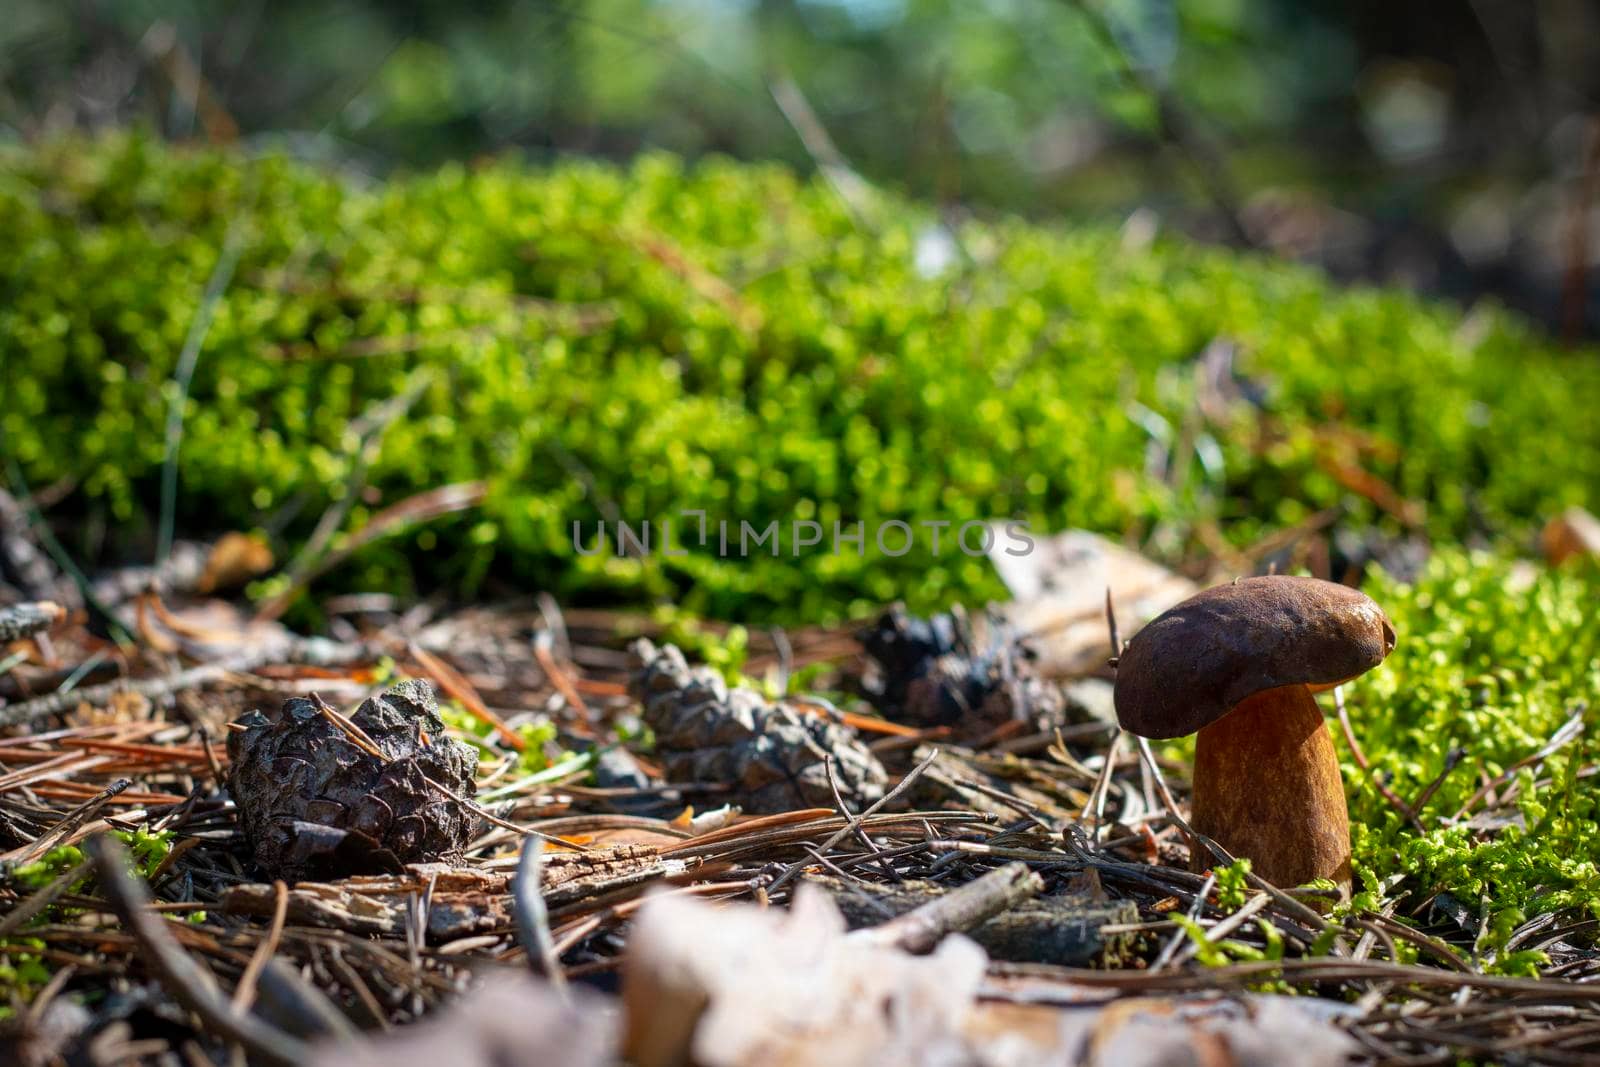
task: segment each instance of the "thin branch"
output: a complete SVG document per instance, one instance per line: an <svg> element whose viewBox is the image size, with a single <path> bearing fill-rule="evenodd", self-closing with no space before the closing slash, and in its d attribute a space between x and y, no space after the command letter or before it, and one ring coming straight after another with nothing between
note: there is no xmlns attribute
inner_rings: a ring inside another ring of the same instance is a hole
<svg viewBox="0 0 1600 1067"><path fill-rule="evenodd" d="M23 724L35 719L63 712L82 704L103 705L121 693L136 693L152 700L168 696L176 692L197 687L220 679L231 673L249 671L265 663L268 657L253 651L240 654L225 660L201 665L158 677L132 680L121 680L67 692L59 691L30 700L0 708L0 728Z"/></svg>
<svg viewBox="0 0 1600 1067"><path fill-rule="evenodd" d="M785 72L768 78L768 87L773 99L816 165L844 204L858 228L867 229L870 187L840 152L795 80Z"/></svg>
<svg viewBox="0 0 1600 1067"><path fill-rule="evenodd" d="M1120 754L1121 744L1126 731L1118 728L1109 745L1104 759L1104 763L1080 815L1080 821L1086 821L1093 815L1093 833L1098 836L1103 813L1104 804L1116 761Z"/></svg>
<svg viewBox="0 0 1600 1067"><path fill-rule="evenodd" d="M267 934L257 946L234 991L231 1001L234 1010L241 1013L248 1012L255 999L256 986L263 969L275 953L281 937L287 914L288 892L286 884L281 880L274 880L273 887L275 899L273 912Z"/></svg>
<svg viewBox="0 0 1600 1067"><path fill-rule="evenodd" d="M926 758L911 771L891 790L859 815L846 817L845 825L832 835L817 850L824 854L839 844L846 837L859 830L862 822L908 790L938 758L939 749L932 749ZM785 885L801 872L809 861L799 861L787 868L767 889L770 894Z"/></svg>
<svg viewBox="0 0 1600 1067"><path fill-rule="evenodd" d="M1164 141L1186 159L1227 227L1233 240L1243 247L1254 247L1254 242L1243 222L1239 196L1220 150L1204 132L1172 90L1132 57L1122 43L1123 32L1110 13L1095 0L1065 0L1069 5L1079 12L1110 59L1116 74L1126 85L1149 99L1155 105L1157 118Z"/></svg>
<svg viewBox="0 0 1600 1067"><path fill-rule="evenodd" d="M974 929L989 919L1043 892L1044 880L1023 862L1013 862L991 871L979 878L880 925L860 932L858 936L875 944L895 947L916 954L928 953L948 934Z"/></svg>
<svg viewBox="0 0 1600 1067"><path fill-rule="evenodd" d="M244 247L245 215L241 214L232 221L226 233L223 246L206 286L179 357L172 380L174 388L169 401L165 431L165 455L162 473L159 527L155 565L158 569L166 561L172 549L178 482L178 458L183 435L185 410L190 387L201 350L220 301L233 276ZM254 200L254 181L249 199Z"/></svg>
<svg viewBox="0 0 1600 1067"><path fill-rule="evenodd" d="M1407 820L1418 833L1426 832L1414 808L1392 791L1379 777L1371 765L1355 736L1344 698L1342 686L1335 686L1333 690L1338 720L1347 745L1355 762L1368 776L1374 787L1387 802Z"/></svg>
<svg viewBox="0 0 1600 1067"><path fill-rule="evenodd" d="M513 884L513 899L519 937L530 967L535 973L548 980L564 996L568 995L566 980L550 927L548 913L541 890L544 845L542 840L531 837L524 840L517 872Z"/></svg>

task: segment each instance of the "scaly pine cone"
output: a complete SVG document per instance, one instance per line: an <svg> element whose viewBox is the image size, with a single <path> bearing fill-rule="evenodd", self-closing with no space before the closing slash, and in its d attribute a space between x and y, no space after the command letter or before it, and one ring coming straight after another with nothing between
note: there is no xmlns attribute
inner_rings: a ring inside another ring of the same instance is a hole
<svg viewBox="0 0 1600 1067"><path fill-rule="evenodd" d="M840 794L856 811L883 797L888 774L850 728L799 712L784 704L772 704L750 688L729 688L715 671L706 667L690 668L680 650L671 644L659 648L644 638L629 646L633 670L629 693L643 705L642 717L655 733L656 747L669 781L730 782L738 789L733 801L752 814L776 813L808 807L833 807L835 802L824 761L832 755Z"/></svg>
<svg viewBox="0 0 1600 1067"><path fill-rule="evenodd" d="M460 862L478 821L476 813L424 781L425 776L463 798L475 794L475 755L467 745L444 736L433 690L426 681L409 680L363 702L350 718L384 753L386 761L369 754L305 698L290 698L274 718L253 710L237 721L247 729L229 733L230 789L257 863L270 875L290 881L397 869L401 864L433 861Z"/></svg>
<svg viewBox="0 0 1600 1067"><path fill-rule="evenodd" d="M920 727L951 726L962 736L981 736L1016 718L1044 725L1060 722L1065 704L1058 688L1033 674L1033 651L999 620L991 620L982 647L975 641L964 616L944 613L923 620L897 604L857 636L876 668L863 687L867 699L889 719Z"/></svg>

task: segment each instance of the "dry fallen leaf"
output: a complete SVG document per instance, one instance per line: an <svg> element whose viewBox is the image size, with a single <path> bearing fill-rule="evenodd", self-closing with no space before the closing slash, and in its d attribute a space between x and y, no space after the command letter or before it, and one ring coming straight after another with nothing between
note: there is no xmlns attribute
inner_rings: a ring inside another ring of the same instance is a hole
<svg viewBox="0 0 1600 1067"><path fill-rule="evenodd" d="M844 921L827 895L803 883L788 913L735 904L719 908L676 895L651 898L640 912L623 966L624 1058L639 1067L908 1067L939 1063L971 1067L1157 1067L1264 1067L1286 1063L1324 1067L1344 1064L1360 1047L1335 1023L1354 1008L1337 1002L1256 995L1109 1000L1109 991L1052 980L1047 985L1052 1003L1039 1003L1028 979L986 978L988 962L980 947L961 935L948 936L930 956L912 956L864 937L844 935ZM1064 991L1077 993L1070 1005L1060 1002Z"/></svg>
<svg viewBox="0 0 1600 1067"><path fill-rule="evenodd" d="M601 1067L615 1063L615 1018L604 998L575 991L573 1000L565 999L548 984L529 976L509 973L492 979L435 1018L354 1044L324 1043L317 1046L306 1067L582 1067Z"/></svg>
<svg viewBox="0 0 1600 1067"><path fill-rule="evenodd" d="M1073 1010L1067 1014L1066 1043L1084 1048L1086 1055L1077 1062L1086 1067L1277 1067L1289 1063L1302 1067L1342 1067L1361 1051L1354 1039L1332 1023L1339 1014L1355 1010L1337 1002L1278 996L1202 997L1173 999L1131 998L1094 1010Z"/></svg>
<svg viewBox="0 0 1600 1067"><path fill-rule="evenodd" d="M1039 674L1060 679L1099 670L1111 654L1104 611L1107 589L1111 592L1123 640L1156 615L1198 591L1196 584L1131 550L1087 531L1070 530L1051 536L1035 536L1033 549L1024 556L1011 556L1001 547L1014 544L997 528L989 558L1015 599L999 609L1008 622L1029 638L1038 655Z"/></svg>
<svg viewBox="0 0 1600 1067"><path fill-rule="evenodd" d="M1557 566L1574 557L1600 557L1600 520L1581 507L1572 507L1550 520L1541 533L1541 547L1550 566Z"/></svg>
<svg viewBox="0 0 1600 1067"><path fill-rule="evenodd" d="M249 580L268 572L274 564L274 556L267 544L260 538L237 532L230 532L222 536L212 547L196 586L196 592L207 594L240 586Z"/></svg>
<svg viewBox="0 0 1600 1067"><path fill-rule="evenodd" d="M639 1067L660 1067L691 1062L703 1067L839 1067L964 1062L960 1022L973 1004L987 961L981 949L963 937L948 937L931 956L914 956L845 937L845 922L826 894L802 884L788 913L741 906L714 908L686 898L663 896L648 900L635 927L624 964L625 1056Z"/></svg>

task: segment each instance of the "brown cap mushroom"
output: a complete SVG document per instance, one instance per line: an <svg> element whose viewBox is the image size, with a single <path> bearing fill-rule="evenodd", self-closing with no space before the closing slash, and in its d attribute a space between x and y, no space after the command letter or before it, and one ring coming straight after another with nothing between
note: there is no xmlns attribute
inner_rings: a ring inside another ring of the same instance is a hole
<svg viewBox="0 0 1600 1067"><path fill-rule="evenodd" d="M1115 700L1120 723L1134 733L1159 740L1197 732L1191 824L1235 855L1251 858L1255 872L1274 884L1293 886L1326 877L1348 889L1350 880L1348 816L1334 747L1312 693L1358 676L1381 662L1395 645L1393 626L1375 602L1354 589L1318 579L1272 576L1245 579L1201 592L1157 617L1128 643L1118 661ZM1196 849L1195 868L1208 867L1210 856Z"/></svg>

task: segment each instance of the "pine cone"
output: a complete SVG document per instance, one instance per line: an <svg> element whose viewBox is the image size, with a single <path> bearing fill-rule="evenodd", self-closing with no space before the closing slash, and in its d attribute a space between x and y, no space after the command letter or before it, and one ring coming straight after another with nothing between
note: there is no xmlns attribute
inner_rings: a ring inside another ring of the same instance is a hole
<svg viewBox="0 0 1600 1067"><path fill-rule="evenodd" d="M732 801L752 813L776 813L808 807L833 807L835 802L824 761L832 755L839 792L856 811L883 797L887 772L850 728L770 702L750 688L729 689L714 669L689 667L680 649L639 639L629 649L633 670L629 693L643 705L642 717L655 733L657 750L669 781L730 782L738 791Z"/></svg>
<svg viewBox="0 0 1600 1067"><path fill-rule="evenodd" d="M974 638L963 614L940 614L924 619L908 613L898 604L857 635L875 668L862 687L869 701L887 717L919 727L952 726L963 736L981 736L1016 718L1044 725L1061 720L1064 702L1058 689L1034 675L1032 650L1004 623L991 619L981 646Z"/></svg>
<svg viewBox="0 0 1600 1067"><path fill-rule="evenodd" d="M475 755L464 743L445 737L431 685L411 679L363 702L351 718L385 756L384 761L368 753L306 698L291 698L274 718L253 710L237 721L247 729L229 733L230 788L256 861L269 875L290 881L401 869L406 862L459 862L477 824L477 814L423 780L430 779L462 798L475 794Z"/></svg>

